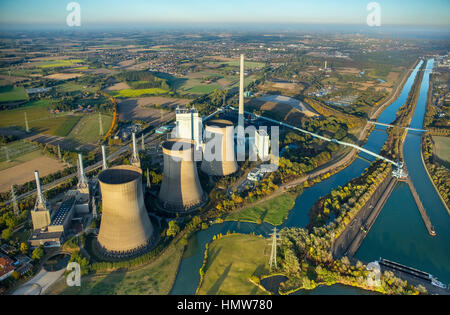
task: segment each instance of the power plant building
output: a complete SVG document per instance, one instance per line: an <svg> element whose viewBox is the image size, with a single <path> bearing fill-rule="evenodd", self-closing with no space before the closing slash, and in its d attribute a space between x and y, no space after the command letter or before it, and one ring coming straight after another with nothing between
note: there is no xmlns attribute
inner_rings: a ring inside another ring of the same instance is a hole
<svg viewBox="0 0 450 315"><path fill-rule="evenodd" d="M205 141L203 159L201 167L202 171L209 175L218 176L226 176L235 173L238 169L238 167L235 156L234 143L234 131L233 122L226 120L212 120L205 123Z"/></svg>
<svg viewBox="0 0 450 315"><path fill-rule="evenodd" d="M261 160L266 161L269 157L270 138L267 132L263 129L260 129L255 131L255 148L258 156Z"/></svg>
<svg viewBox="0 0 450 315"><path fill-rule="evenodd" d="M176 108L176 132L175 137L180 139L184 139L193 140L196 146L195 149L198 150L202 147L202 135L203 129L202 119L199 115L198 111L194 108L188 109L184 109Z"/></svg>
<svg viewBox="0 0 450 315"><path fill-rule="evenodd" d="M77 200L74 195L68 195L59 206L52 216L50 212L50 207L45 200L40 186L39 173L35 171L37 190L37 200L35 209L31 213L33 225L33 231L29 241L31 246L36 247L43 245L46 247L50 247L61 246L65 233L69 226L73 217L75 205Z"/></svg>
<svg viewBox="0 0 450 315"><path fill-rule="evenodd" d="M129 257L140 253L146 249L151 243L153 232L153 227L151 223L144 203L142 183L142 170L135 166L119 166L109 168L101 172L98 178L100 184L102 199L102 218L97 242L103 254L114 257Z"/></svg>
<svg viewBox="0 0 450 315"><path fill-rule="evenodd" d="M69 190L65 195L61 203L57 205L57 209L51 212L50 204L46 201L42 191L38 171L35 172L37 191L37 199L35 208L31 212L31 216L33 224L33 231L28 243L33 247L37 247L42 245L46 247L59 247L68 235L72 220L75 214L89 214L89 201L90 191L89 182L84 173L82 158L79 154L78 164L79 162L79 179L76 190Z"/></svg>
<svg viewBox="0 0 450 315"><path fill-rule="evenodd" d="M158 198L161 205L164 209L175 212L179 212L188 211L199 206L206 198L201 186L197 171L196 164L194 160L194 150L195 144L193 140L179 139L170 139L162 144L164 163L164 167L163 178Z"/></svg>

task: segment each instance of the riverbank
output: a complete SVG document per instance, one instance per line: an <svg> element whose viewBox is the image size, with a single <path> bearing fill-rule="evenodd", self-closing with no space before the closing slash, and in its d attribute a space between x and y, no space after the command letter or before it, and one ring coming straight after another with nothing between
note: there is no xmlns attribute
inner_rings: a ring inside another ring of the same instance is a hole
<svg viewBox="0 0 450 315"><path fill-rule="evenodd" d="M383 181L365 205L358 213L346 229L336 240L332 249L334 257L339 259L346 255L350 260L356 252L374 223L385 204L397 182L395 178L388 176Z"/></svg>
<svg viewBox="0 0 450 315"><path fill-rule="evenodd" d="M404 183L398 183L374 225L355 256L360 261L374 261L382 257L432 274L445 283L450 283L450 258L448 254L450 250L450 225L449 216L427 175L421 160L421 135L414 132L409 132L404 144L403 153L410 177L434 226L437 235L433 237L429 236L419 212L412 194L408 186ZM411 124L411 128L422 128L423 124L428 88L429 77L434 61L430 59L425 73L419 98Z"/></svg>
<svg viewBox="0 0 450 315"><path fill-rule="evenodd" d="M416 61L415 61L412 67L411 67L407 70L405 72L402 79L398 84L393 94L390 95L389 98L382 102L373 114L370 115L370 120L376 120L383 111L393 102L398 98L406 82L411 75L411 74L417 66L420 61L420 59Z"/></svg>
<svg viewBox="0 0 450 315"><path fill-rule="evenodd" d="M449 207L440 193L438 188L434 182L434 181L428 169L428 167L426 163L425 162L423 155L423 144L420 152L421 160L424 168L426 172L428 177L441 201L447 212L450 217L450 209ZM421 140L422 145L424 140L424 135L422 135Z"/></svg>
<svg viewBox="0 0 450 315"><path fill-rule="evenodd" d="M431 144L433 148L429 154L431 154L433 159L436 155L435 144L432 139L432 132L422 134L421 139L421 150L420 154L423 166L426 172L428 177L447 212L450 216L450 210L449 206L440 192L431 175L428 164L425 161L424 157L424 153L427 149L425 145L425 140L428 135L430 138ZM427 123L427 119L426 117L430 115L432 104L432 93L433 89L432 87L433 83L432 79L433 77L431 74L428 93L425 110L424 128L428 128Z"/></svg>

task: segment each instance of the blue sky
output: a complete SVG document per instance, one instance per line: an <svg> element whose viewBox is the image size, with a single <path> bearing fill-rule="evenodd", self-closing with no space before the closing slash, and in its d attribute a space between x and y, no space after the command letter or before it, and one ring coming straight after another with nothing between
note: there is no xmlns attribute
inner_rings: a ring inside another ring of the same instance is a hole
<svg viewBox="0 0 450 315"><path fill-rule="evenodd" d="M233 23L298 24L364 24L368 13L365 6L372 0L228 0L224 1L204 0L77 0L81 7L81 18L82 26L124 25L170 23ZM377 0L381 7L381 23L385 25L398 25L441 26L450 27L450 0ZM66 6L71 0L0 0L0 24L7 25L52 25L64 27L67 14Z"/></svg>

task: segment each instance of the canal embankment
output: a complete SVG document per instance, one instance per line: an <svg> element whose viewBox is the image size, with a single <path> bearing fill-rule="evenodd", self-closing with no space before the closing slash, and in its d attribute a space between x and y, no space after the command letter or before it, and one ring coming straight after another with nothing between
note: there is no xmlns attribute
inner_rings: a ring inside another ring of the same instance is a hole
<svg viewBox="0 0 450 315"><path fill-rule="evenodd" d="M449 216L450 216L450 209L444 199L440 193L438 188L434 182L434 181L429 171L424 159L423 154L423 149L421 149L421 160L424 168L426 172L428 177L441 201ZM421 138L421 143L423 143L423 134Z"/></svg>
<svg viewBox="0 0 450 315"><path fill-rule="evenodd" d="M408 185L410 189L418 208L425 225L427 229L429 234L432 236L436 236L436 233L433 225L432 224L430 219L416 190L410 178L408 177L405 181Z"/></svg>
<svg viewBox="0 0 450 315"><path fill-rule="evenodd" d="M375 191L370 198L347 227L334 242L332 252L334 259L338 259L344 256L351 258L356 252L378 216L386 201L389 197L397 181L397 180L390 175L388 175Z"/></svg>

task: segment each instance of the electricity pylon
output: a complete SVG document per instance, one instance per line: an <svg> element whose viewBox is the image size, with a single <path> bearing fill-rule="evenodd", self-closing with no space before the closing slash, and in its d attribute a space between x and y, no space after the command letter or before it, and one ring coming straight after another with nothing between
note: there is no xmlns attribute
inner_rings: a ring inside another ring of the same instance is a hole
<svg viewBox="0 0 450 315"><path fill-rule="evenodd" d="M59 160L62 160L62 156L61 151L60 144L58 144L57 149L58 156Z"/></svg>
<svg viewBox="0 0 450 315"><path fill-rule="evenodd" d="M13 205L13 207L14 215L17 216L19 215L19 210L17 201L14 189L14 187L12 184L11 189L11 197L13 198L11 198Z"/></svg>
<svg viewBox="0 0 450 315"><path fill-rule="evenodd" d="M95 198L93 195L92 199L91 204L92 202L92 215L93 219L96 219L97 217L97 208L95 200Z"/></svg>
<svg viewBox="0 0 450 315"><path fill-rule="evenodd" d="M26 131L27 133L31 130L29 130L29 126L27 117L27 113L25 112L24 111L25 121L25 125Z"/></svg>
<svg viewBox="0 0 450 315"><path fill-rule="evenodd" d="M3 148L5 152L5 157L7 162L10 162L10 157L8 148L5 146Z"/></svg>
<svg viewBox="0 0 450 315"><path fill-rule="evenodd" d="M269 263L270 269L271 272L273 268L273 267L277 268L277 259L276 261L277 253L277 248L278 242L280 239L278 234L277 236L277 230L275 226L273 229L273 232L270 234L271 238L271 254Z"/></svg>

